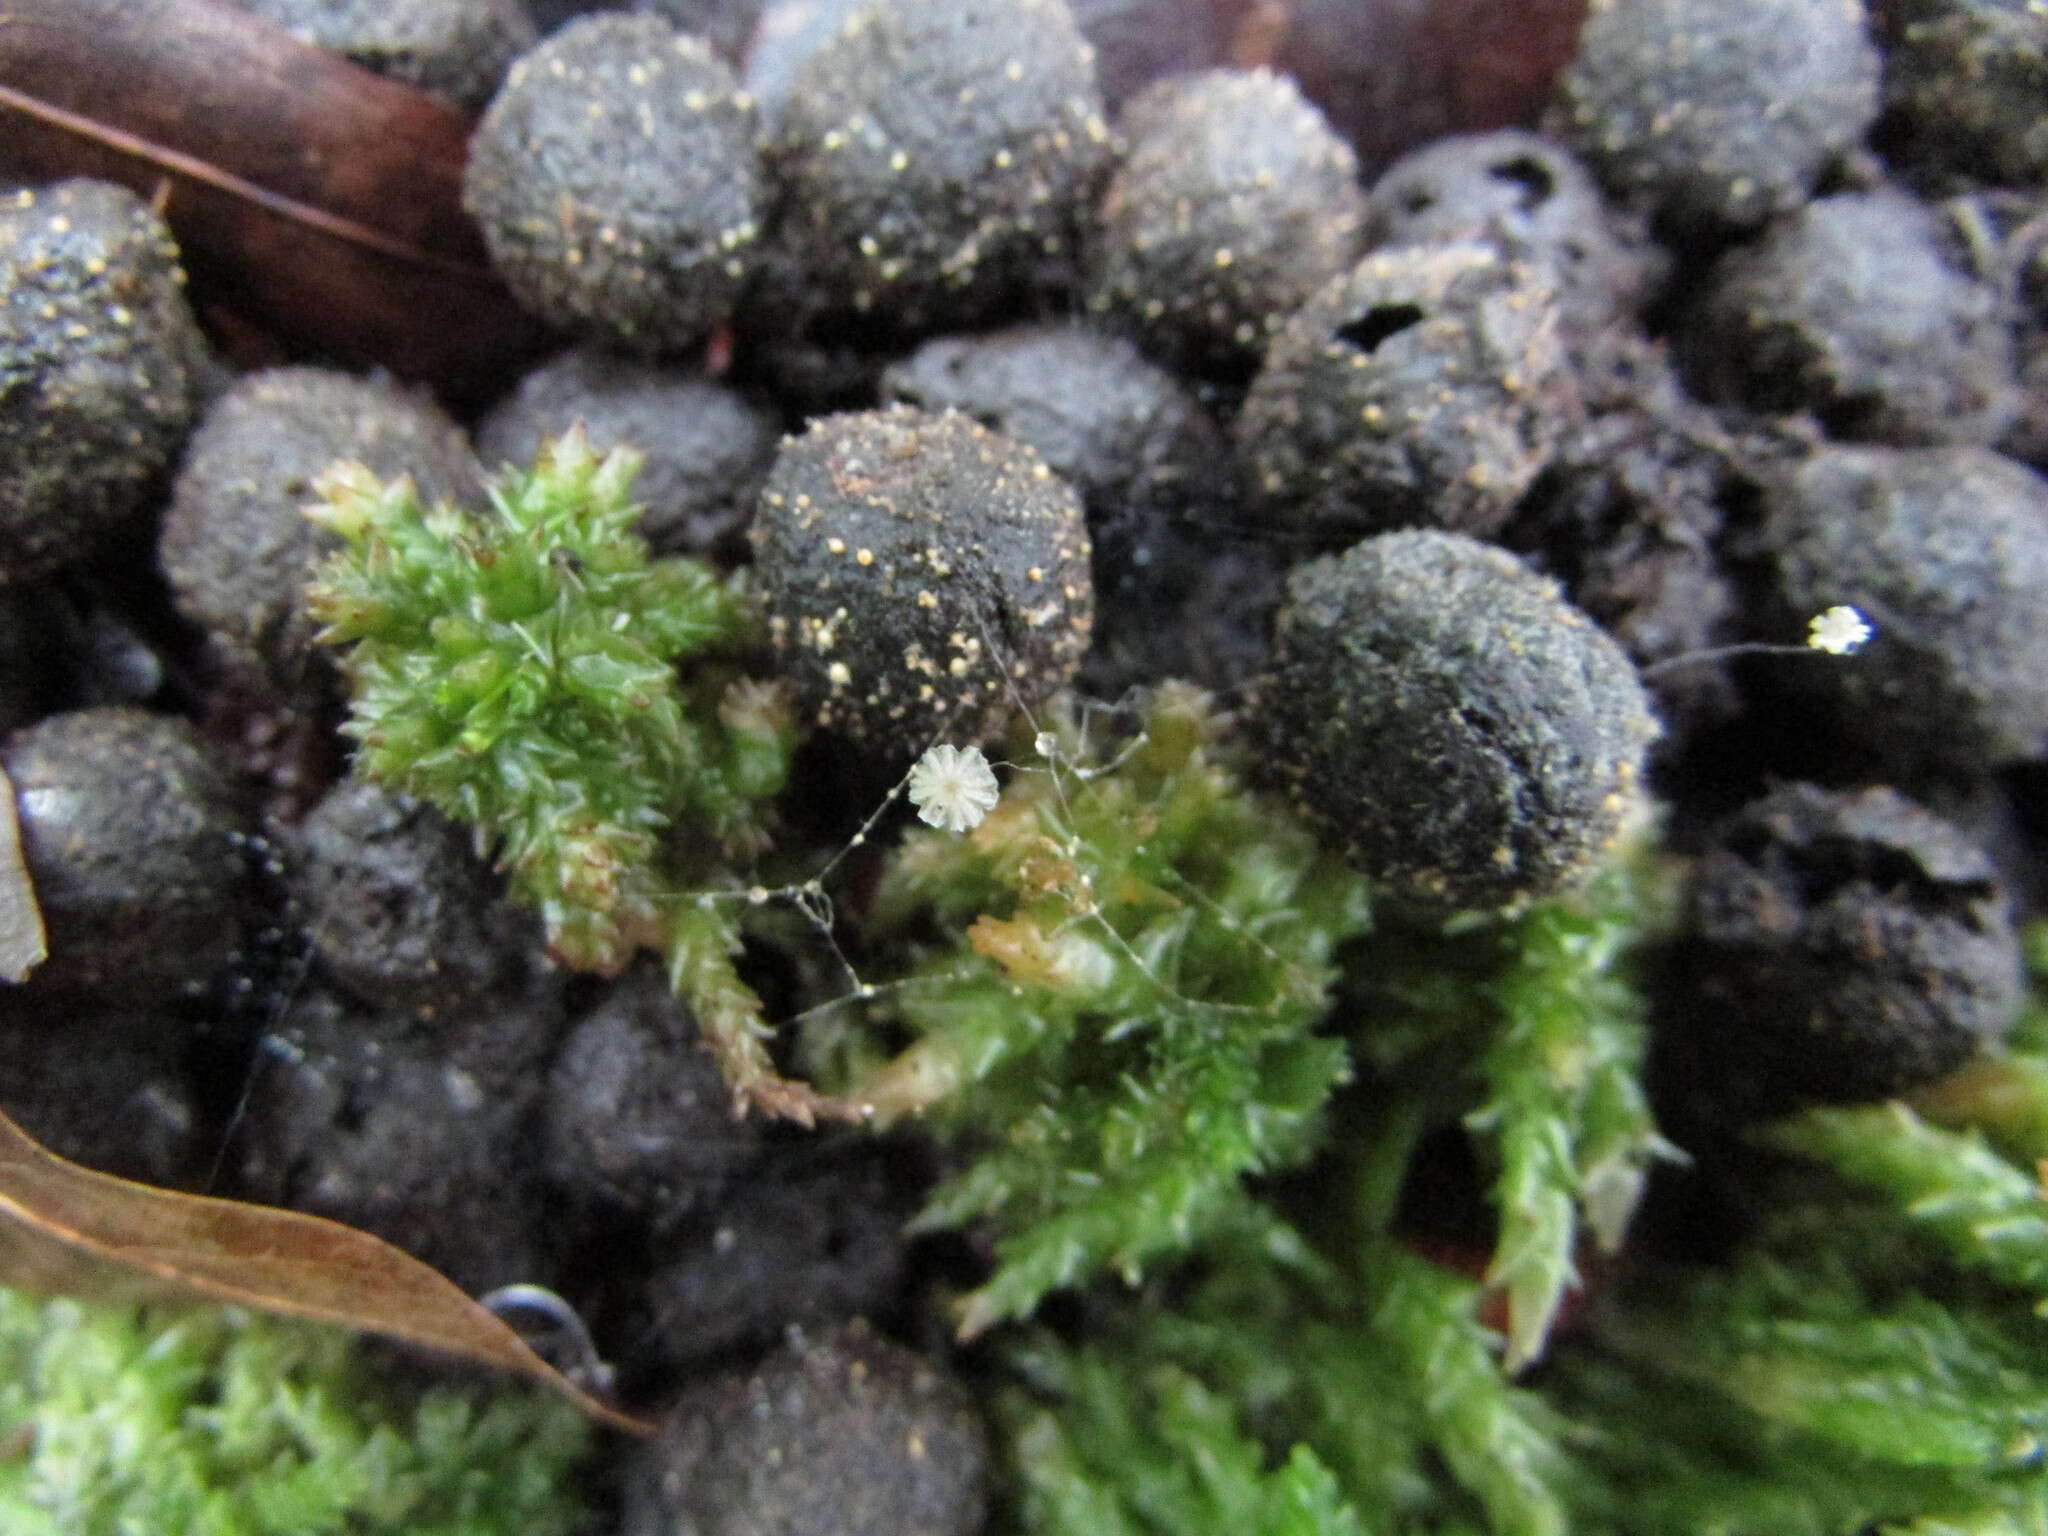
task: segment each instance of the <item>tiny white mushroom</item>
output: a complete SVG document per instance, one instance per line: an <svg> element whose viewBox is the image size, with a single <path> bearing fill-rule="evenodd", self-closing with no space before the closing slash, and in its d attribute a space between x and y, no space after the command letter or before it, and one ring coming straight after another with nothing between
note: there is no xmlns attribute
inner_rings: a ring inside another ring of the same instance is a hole
<svg viewBox="0 0 2048 1536"><path fill-rule="evenodd" d="M999 787L988 761L977 747L958 748L940 743L928 749L909 772L907 789L910 801L925 824L956 832L965 832L979 825L999 799Z"/></svg>
<svg viewBox="0 0 2048 1536"><path fill-rule="evenodd" d="M1849 605L1834 605L1809 621L1807 644L1809 648L1837 656L1853 654L1869 641L1875 631L1858 609Z"/></svg>

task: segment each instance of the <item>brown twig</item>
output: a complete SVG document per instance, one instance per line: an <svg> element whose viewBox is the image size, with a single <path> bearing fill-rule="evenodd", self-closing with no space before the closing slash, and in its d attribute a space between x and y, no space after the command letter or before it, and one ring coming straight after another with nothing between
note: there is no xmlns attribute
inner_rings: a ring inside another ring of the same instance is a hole
<svg viewBox="0 0 2048 1536"><path fill-rule="evenodd" d="M270 190L202 160L40 100L0 84L0 105L142 161L174 176L196 180L330 236L401 261L481 282L495 281L486 268L441 257L371 227ZM160 213L166 200L158 197Z"/></svg>

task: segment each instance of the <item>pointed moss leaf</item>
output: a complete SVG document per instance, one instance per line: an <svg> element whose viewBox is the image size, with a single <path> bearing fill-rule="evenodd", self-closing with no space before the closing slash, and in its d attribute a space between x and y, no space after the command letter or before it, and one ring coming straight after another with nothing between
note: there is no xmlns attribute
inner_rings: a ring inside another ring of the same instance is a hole
<svg viewBox="0 0 2048 1536"><path fill-rule="evenodd" d="M1720 1378L1729 1392L1766 1419L1804 1429L1868 1456L1900 1464L1985 1468L2032 1463L2042 1455L2048 1410L2038 1375L2003 1362L1940 1307L1908 1305L1900 1315L1859 1317L1831 1327L1811 1322L1758 1331L1742 1354L1724 1362Z"/></svg>
<svg viewBox="0 0 2048 1536"><path fill-rule="evenodd" d="M1572 1529L1561 1493L1566 1469L1555 1429L1537 1399L1508 1385L1496 1355L1496 1339L1476 1321L1477 1286L1416 1256L1388 1246L1367 1269L1373 1293L1373 1329L1404 1365L1401 1378L1416 1396L1419 1413L1454 1475L1484 1506L1495 1530L1505 1536L1563 1536Z"/></svg>
<svg viewBox="0 0 2048 1536"><path fill-rule="evenodd" d="M1492 1193L1499 1213L1498 1238L1486 1283L1505 1294L1508 1319L1507 1369L1514 1372L1540 1355L1568 1288L1577 1283L1574 1259L1582 1216L1603 1248L1618 1246L1653 1161L1671 1151L1657 1134L1640 1080L1647 1039L1639 996L1625 974L1630 945L1640 937L1659 898L1655 873L1639 858L1614 859L1585 890L1539 904L1509 925L1495 942L1506 963L1487 991L1499 1021L1479 1063L1488 1098L1465 1122L1498 1162Z"/></svg>
<svg viewBox="0 0 2048 1536"><path fill-rule="evenodd" d="M998 1271L964 1304L959 1327L969 1337L998 1321L1027 1315L1041 1297L1106 1266L1132 1283L1159 1257L1185 1252L1243 1198L1241 1178L1298 1159L1321 1106L1345 1071L1343 1052L1335 1041L1299 1040L1257 1061L1218 1042L1199 1060L1165 1066L1148 1086L1128 1077L1108 1096L1069 1094L1052 1098L959 1181L940 1190L919 1222L926 1227L958 1224L977 1215L997 1216L1013 1232L998 1242ZM1093 1169L1086 1181L1072 1177L1077 1141Z"/></svg>
<svg viewBox="0 0 2048 1536"><path fill-rule="evenodd" d="M1588 1527L1661 1536L1700 1531L1782 1531L1827 1536L1873 1529L2031 1529L2048 1510L2048 1460L2042 1453L2048 1390L2041 1364L2039 1328L2023 1302L1954 1269L1936 1235L1879 1198L1846 1198L1839 1189L1811 1182L1779 1203L1729 1261L1709 1267L1652 1270L1628 1306L1611 1310L1601 1325L1600 1348L1561 1354L1549 1379L1571 1421L1572 1446L1583 1470L1572 1491Z"/></svg>
<svg viewBox="0 0 2048 1536"><path fill-rule="evenodd" d="M1238 1422L1232 1404L1190 1373L1160 1361L1131 1373L1095 1350L1068 1351L1047 1342L1038 1351L1037 1375L1049 1398L1010 1391L998 1402L1020 1487L1021 1525L1033 1536L1081 1531L1166 1536L1199 1531L1257 1531L1263 1536L1362 1536L1366 1528L1329 1470L1306 1445L1295 1445L1278 1467Z"/></svg>
<svg viewBox="0 0 2048 1536"><path fill-rule="evenodd" d="M2048 1310L2048 1206L2037 1178L1999 1157L1978 1133L1939 1130L1903 1104L1811 1109L1770 1129L1769 1140L1779 1148L1822 1161L1853 1182L1883 1192L1911 1218L1941 1240L1957 1258L2030 1295L2038 1306Z"/></svg>

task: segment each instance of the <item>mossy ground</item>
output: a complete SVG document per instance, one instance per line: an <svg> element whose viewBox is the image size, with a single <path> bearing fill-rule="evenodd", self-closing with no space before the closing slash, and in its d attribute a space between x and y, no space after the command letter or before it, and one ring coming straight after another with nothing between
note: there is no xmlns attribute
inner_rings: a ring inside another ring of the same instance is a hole
<svg viewBox="0 0 2048 1536"><path fill-rule="evenodd" d="M594 1434L575 1408L538 1390L416 1390L381 1383L358 1343L340 1330L272 1320L225 1308L160 1309L36 1297L0 1288L0 1528L13 1536L470 1536L570 1536L586 1513L575 1476Z"/></svg>

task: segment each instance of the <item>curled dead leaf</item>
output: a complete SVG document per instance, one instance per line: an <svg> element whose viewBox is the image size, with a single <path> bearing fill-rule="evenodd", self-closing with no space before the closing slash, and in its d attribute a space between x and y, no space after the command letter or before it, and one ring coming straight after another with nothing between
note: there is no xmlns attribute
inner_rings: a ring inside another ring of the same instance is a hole
<svg viewBox="0 0 2048 1536"><path fill-rule="evenodd" d="M14 789L4 770L0 770L0 981L21 982L48 955L46 936L32 882L23 858Z"/></svg>
<svg viewBox="0 0 2048 1536"><path fill-rule="evenodd" d="M1066 981L1060 950L1052 935L1030 918L1007 920L984 914L976 919L964 934L972 950L996 961L1016 981L1057 989Z"/></svg>
<svg viewBox="0 0 2048 1536"><path fill-rule="evenodd" d="M367 1233L309 1214L153 1188L81 1167L51 1154L0 1113L0 1283L28 1290L105 1300L215 1302L337 1325L512 1371L561 1393L592 1418L637 1436L651 1435L653 1426L599 1400L550 1367L510 1327L430 1267Z"/></svg>

